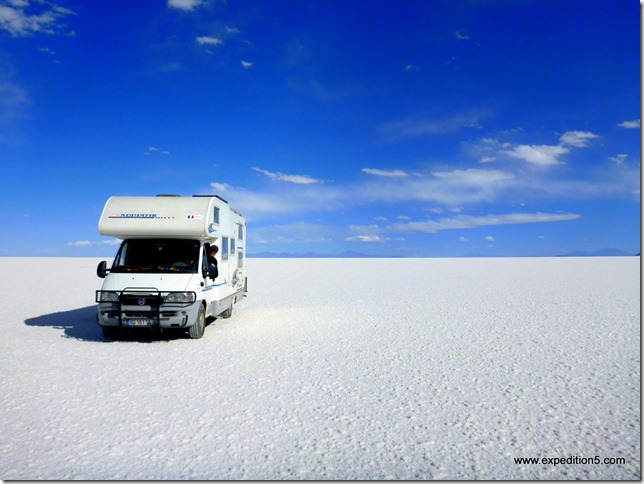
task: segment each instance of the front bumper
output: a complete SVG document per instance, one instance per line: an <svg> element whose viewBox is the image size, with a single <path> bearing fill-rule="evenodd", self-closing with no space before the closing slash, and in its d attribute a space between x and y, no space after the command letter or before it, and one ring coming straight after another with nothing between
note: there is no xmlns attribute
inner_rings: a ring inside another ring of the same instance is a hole
<svg viewBox="0 0 644 484"><path fill-rule="evenodd" d="M102 326L119 327L160 328L166 329L177 328L187 328L195 324L197 321L201 300L189 303L165 303L168 294L157 291L127 291L118 292L118 300L111 302L101 301L100 291L97 291L98 312L97 317L98 324Z"/></svg>

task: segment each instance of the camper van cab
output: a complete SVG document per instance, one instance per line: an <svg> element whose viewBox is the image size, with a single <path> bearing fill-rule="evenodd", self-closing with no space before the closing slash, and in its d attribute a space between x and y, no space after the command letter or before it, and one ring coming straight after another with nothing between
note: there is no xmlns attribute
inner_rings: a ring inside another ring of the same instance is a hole
<svg viewBox="0 0 644 484"><path fill-rule="evenodd" d="M226 318L231 316L234 305L245 296L247 288L245 269L246 241L246 221L242 215L230 207L227 201L217 196L203 196L183 197L171 195L161 195L154 197L135 197L119 196L111 197L106 203L99 221L99 231L102 235L113 236L123 240L111 267L104 261L97 267L97 275L105 279L101 289L95 293L98 306L97 320L107 338L117 337L122 328L138 328L187 330L191 338L201 338L205 332L206 318L220 316ZM210 246L217 246L216 271L207 259Z"/></svg>

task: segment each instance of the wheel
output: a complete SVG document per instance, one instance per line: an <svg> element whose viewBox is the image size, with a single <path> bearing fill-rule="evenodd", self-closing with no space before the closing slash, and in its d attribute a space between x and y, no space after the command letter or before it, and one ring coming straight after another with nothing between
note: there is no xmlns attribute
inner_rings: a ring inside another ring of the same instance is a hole
<svg viewBox="0 0 644 484"><path fill-rule="evenodd" d="M229 318L232 316L233 308L233 302L231 299L231 304L229 308L227 309L222 313L221 312L221 317L225 319Z"/></svg>
<svg viewBox="0 0 644 484"><path fill-rule="evenodd" d="M205 329L205 319L206 321L205 312L205 307L201 304L196 322L193 326L189 327L189 335L191 339L200 339L204 335Z"/></svg>

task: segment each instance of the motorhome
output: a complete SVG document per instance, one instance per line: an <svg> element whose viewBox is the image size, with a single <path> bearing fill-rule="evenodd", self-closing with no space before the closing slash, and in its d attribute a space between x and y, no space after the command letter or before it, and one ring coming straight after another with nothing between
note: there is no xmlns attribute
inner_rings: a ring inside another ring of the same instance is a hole
<svg viewBox="0 0 644 484"><path fill-rule="evenodd" d="M227 201L216 195L186 197L173 195L152 196L114 196L108 199L100 217L98 226L100 234L121 239L120 247L110 267L105 260L97 266L97 275L104 279L101 290L95 292L98 309L97 320L107 338L117 337L123 328L146 328L160 330L186 330L191 338L197 339L203 336L208 318L217 317L230 318L234 305L243 299L247 291L246 264L246 221L240 213L229 206ZM215 259L209 261L208 253L213 245L219 249Z"/></svg>

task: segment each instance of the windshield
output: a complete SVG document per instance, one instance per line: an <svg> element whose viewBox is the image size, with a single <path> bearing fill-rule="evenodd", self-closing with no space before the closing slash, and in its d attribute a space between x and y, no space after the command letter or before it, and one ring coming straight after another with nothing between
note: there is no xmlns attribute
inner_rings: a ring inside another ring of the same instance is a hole
<svg viewBox="0 0 644 484"><path fill-rule="evenodd" d="M111 272L175 273L196 273L198 265L200 242L192 240L174 240L158 239L156 240L130 240L124 241L115 259Z"/></svg>

